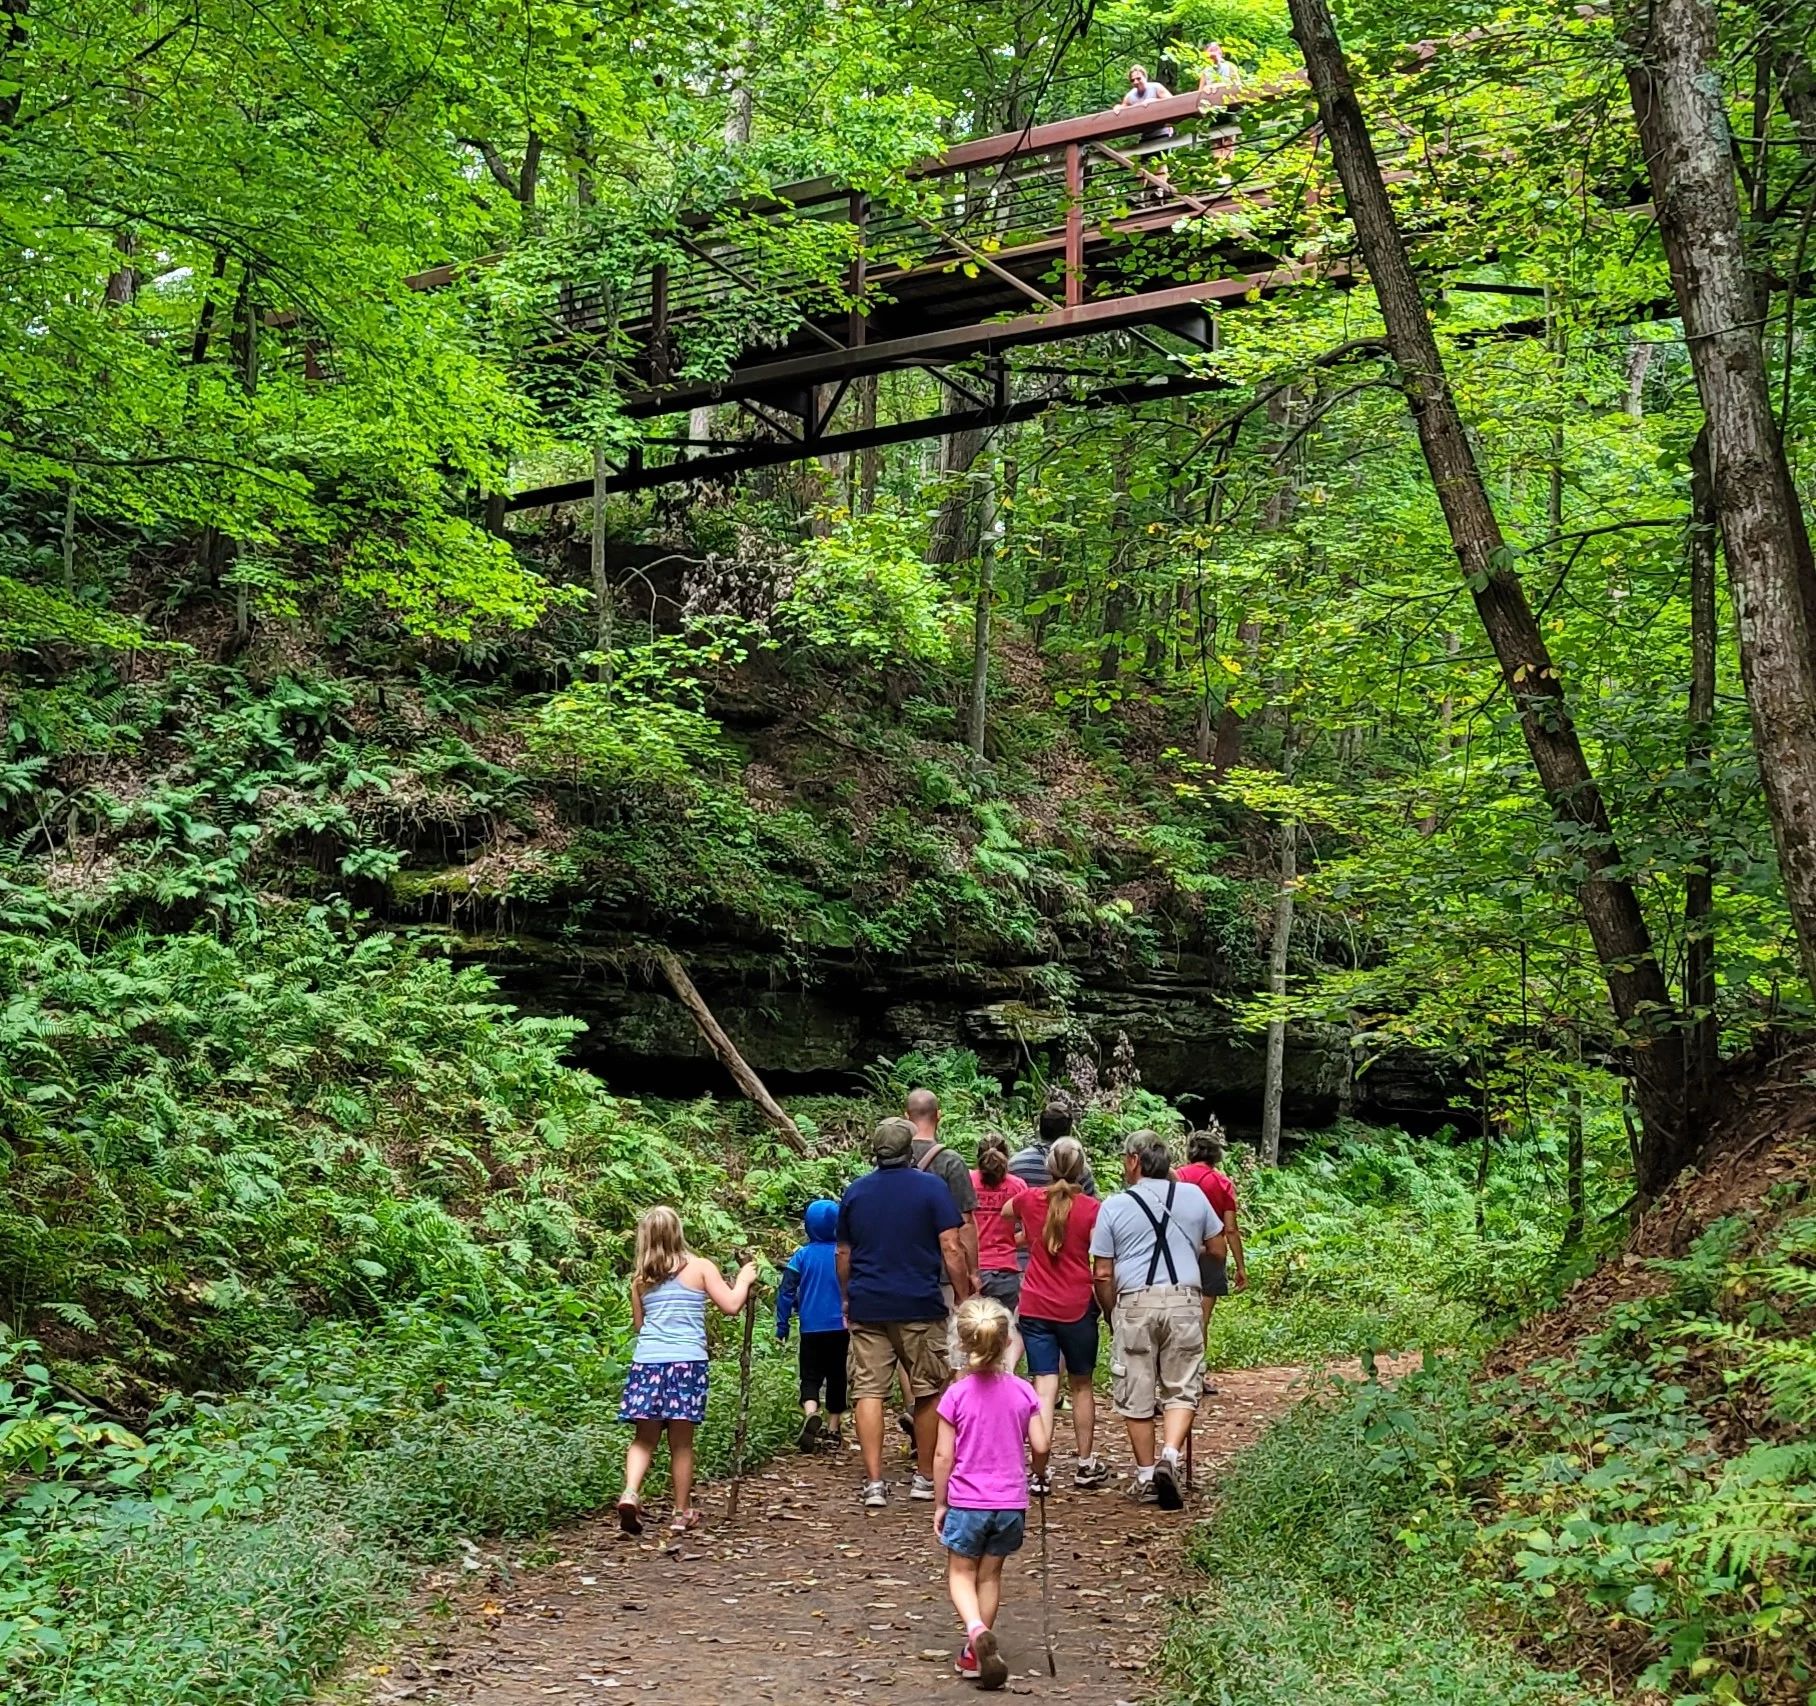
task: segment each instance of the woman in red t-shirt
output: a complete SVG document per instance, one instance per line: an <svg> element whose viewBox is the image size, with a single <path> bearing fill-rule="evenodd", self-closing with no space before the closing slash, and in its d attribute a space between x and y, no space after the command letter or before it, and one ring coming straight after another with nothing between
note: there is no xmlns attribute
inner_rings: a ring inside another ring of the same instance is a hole
<svg viewBox="0 0 1816 1706"><path fill-rule="evenodd" d="M1246 1267L1233 1182L1220 1168L1226 1152L1220 1128L1193 1132L1188 1139L1188 1163L1177 1170L1178 1180L1199 1186L1224 1224L1224 1230L1235 1265L1235 1289L1240 1290L1246 1287ZM1228 1294L1231 1288L1227 1260L1200 1255L1203 1320L1208 1344L1208 1331L1217 1298ZM1206 1393L1214 1393L1216 1388L1208 1371L1203 1382Z"/></svg>
<svg viewBox="0 0 1816 1706"><path fill-rule="evenodd" d="M1094 1455L1095 1401L1093 1382L1098 1353L1098 1314L1093 1291L1088 1242L1101 1205L1084 1192L1085 1151L1073 1138L1055 1141L1047 1156L1051 1182L1044 1191L1030 1190L1006 1202L1001 1215L1020 1230L1028 1250L1028 1265L1022 1281L1020 1327L1030 1374L1049 1428L1055 1411L1062 1363L1069 1378L1077 1452L1074 1484L1082 1488L1104 1487L1110 1478L1109 1467ZM1033 1477L1030 1490L1041 1495L1051 1489L1048 1476Z"/></svg>
<svg viewBox="0 0 1816 1706"><path fill-rule="evenodd" d="M1005 1205L1031 1189L1026 1183L1008 1172L1009 1148L1006 1140L994 1132L980 1139L977 1168L970 1174L977 1197L977 1214L980 1293L1003 1303L1013 1318L1018 1308L1023 1280L1019 1254L1020 1235L1016 1223L1003 1217ZM1019 1361L1023 1350L1020 1334L1012 1328L1008 1368L1013 1369Z"/></svg>

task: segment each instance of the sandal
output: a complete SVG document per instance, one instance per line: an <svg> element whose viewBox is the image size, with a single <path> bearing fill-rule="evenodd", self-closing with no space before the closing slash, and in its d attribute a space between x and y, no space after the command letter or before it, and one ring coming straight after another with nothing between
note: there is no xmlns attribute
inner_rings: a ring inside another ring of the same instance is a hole
<svg viewBox="0 0 1816 1706"><path fill-rule="evenodd" d="M623 1534L630 1537L640 1536L643 1531L642 1511L640 1506L635 1500L623 1499L618 1502L616 1508L620 1529Z"/></svg>
<svg viewBox="0 0 1816 1706"><path fill-rule="evenodd" d="M676 1535L681 1535L691 1532L699 1527L702 1521L702 1513L697 1509L675 1512L670 1522L670 1533Z"/></svg>

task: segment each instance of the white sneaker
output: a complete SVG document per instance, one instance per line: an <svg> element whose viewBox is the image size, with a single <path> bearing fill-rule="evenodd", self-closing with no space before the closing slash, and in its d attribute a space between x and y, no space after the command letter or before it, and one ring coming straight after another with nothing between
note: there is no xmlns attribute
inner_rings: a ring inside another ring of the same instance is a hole
<svg viewBox="0 0 1816 1706"><path fill-rule="evenodd" d="M881 1508L887 1505L887 1484L881 1480L865 1483L861 1499L866 1508Z"/></svg>
<svg viewBox="0 0 1816 1706"><path fill-rule="evenodd" d="M932 1479L922 1475L918 1471L913 1474L910 1489L910 1498L919 1501L933 1501L935 1497L935 1488Z"/></svg>

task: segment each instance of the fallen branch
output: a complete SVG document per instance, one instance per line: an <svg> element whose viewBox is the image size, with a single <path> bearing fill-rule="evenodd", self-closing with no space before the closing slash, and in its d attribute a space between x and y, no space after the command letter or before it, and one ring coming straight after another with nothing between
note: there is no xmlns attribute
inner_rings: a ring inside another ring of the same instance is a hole
<svg viewBox="0 0 1816 1706"><path fill-rule="evenodd" d="M805 1154L808 1148L796 1124L775 1100L719 1024L677 956L668 948L656 947L653 955L674 995L688 1011L705 1040L740 1089L755 1105L795 1152Z"/></svg>

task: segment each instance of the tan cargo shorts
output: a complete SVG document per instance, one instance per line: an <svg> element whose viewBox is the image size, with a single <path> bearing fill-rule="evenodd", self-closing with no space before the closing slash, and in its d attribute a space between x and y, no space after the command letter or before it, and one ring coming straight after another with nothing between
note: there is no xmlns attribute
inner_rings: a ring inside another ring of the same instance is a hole
<svg viewBox="0 0 1816 1706"><path fill-rule="evenodd" d="M1160 1286L1118 1296L1114 1317L1112 1368L1112 1402L1124 1419L1152 1420L1160 1410L1198 1408L1203 1367L1203 1329L1200 1290L1194 1286Z"/></svg>
<svg viewBox="0 0 1816 1706"><path fill-rule="evenodd" d="M932 1320L867 1324L852 1322L849 1328L848 1374L851 1399L889 1399L898 1363L905 1368L918 1398L941 1393L949 1377L946 1318Z"/></svg>

